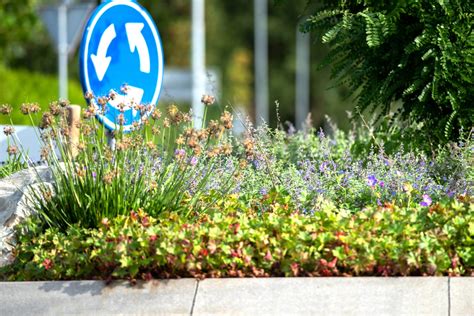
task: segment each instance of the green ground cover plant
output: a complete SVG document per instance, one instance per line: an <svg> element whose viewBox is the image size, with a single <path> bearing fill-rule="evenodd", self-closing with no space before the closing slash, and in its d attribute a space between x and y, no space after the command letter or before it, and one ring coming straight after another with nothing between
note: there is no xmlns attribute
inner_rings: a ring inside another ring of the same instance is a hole
<svg viewBox="0 0 474 316"><path fill-rule="evenodd" d="M101 109L90 107L84 110L79 145L70 147L65 102L53 102L42 115L37 104L24 104L22 111L26 116L38 115L40 119L40 137L44 144L42 156L53 172L54 183L43 187L31 201L37 214L18 228L14 264L1 270L3 278L22 280L91 278L110 279L115 278L144 279L163 277L378 275L472 275L474 172L473 168L474 142L472 131L457 142L437 147L428 155L423 151L399 149L393 153L385 152L383 139L377 139L370 130L345 133L333 126L324 132L313 130L309 125L300 131L254 127L248 122L244 135L235 136L230 133L234 117L226 110L218 120L211 120L199 129L192 126L190 115L172 105L162 112L137 104L143 119L130 134L115 132L115 147L108 146L105 134L93 117ZM4 114L11 115L11 108L4 104L0 109ZM12 157L21 154L21 146L12 139L12 146L19 146ZM212 107L213 97L205 96L202 101ZM357 149L362 145L371 144L365 152Z"/></svg>
<svg viewBox="0 0 474 316"><path fill-rule="evenodd" d="M62 233L56 228L42 229L44 223L36 217L29 220L19 228L19 243L16 249L16 263L2 272L9 280L128 279L133 282L138 279L189 277L203 278L209 277L330 276L410 276L472 275L474 264L473 250L474 218L474 200L463 197L449 202L429 206L401 207L388 203L383 206L371 206L356 210L339 208L329 201L315 214L306 215L294 210L280 195L273 192L260 200L266 210L263 214L261 206L248 208L234 196L228 196L214 208L190 220L173 212L164 213L156 219L139 210L111 219L104 218L99 228L87 229L75 224Z"/></svg>

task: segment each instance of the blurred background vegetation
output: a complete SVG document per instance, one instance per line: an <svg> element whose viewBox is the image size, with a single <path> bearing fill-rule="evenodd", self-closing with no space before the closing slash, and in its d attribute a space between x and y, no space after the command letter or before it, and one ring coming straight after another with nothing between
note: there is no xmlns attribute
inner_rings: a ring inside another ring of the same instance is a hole
<svg viewBox="0 0 474 316"><path fill-rule="evenodd" d="M37 14L39 6L55 1L41 0L0 0L0 83L0 104L7 103L18 109L23 102L39 102L44 109L49 102L57 98L57 56L51 40ZM254 106L254 95L253 52L254 40L253 1L243 0L224 1L220 0L206 0L206 14L207 66L216 69L220 74L221 86L220 105L243 106L251 116ZM283 2L275 2L269 0L269 48L270 104L271 126L277 126L277 112L275 101L279 103L279 113L282 123L286 121L295 122L295 61L296 35L298 24L302 17L309 13L306 8L307 0L295 0ZM159 28L164 46L166 67L190 68L191 29L191 0L140 0L139 3L149 10ZM328 114L342 128L348 128L347 110L351 109L351 100L347 98L349 92L343 87L328 89L331 85L329 69L318 70L317 66L327 52L327 48L313 39L311 49L311 107L314 125L317 127L323 124L324 115ZM79 82L77 52L69 65L69 100L75 104L85 105ZM15 116L15 124L27 124L27 119ZM0 118L0 123L6 123L4 118Z"/></svg>

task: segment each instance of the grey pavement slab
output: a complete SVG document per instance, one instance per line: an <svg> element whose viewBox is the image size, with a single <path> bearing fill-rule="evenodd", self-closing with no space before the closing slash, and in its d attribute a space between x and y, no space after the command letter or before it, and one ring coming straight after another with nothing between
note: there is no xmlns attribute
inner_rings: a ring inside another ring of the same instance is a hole
<svg viewBox="0 0 474 316"><path fill-rule="evenodd" d="M448 315L448 278L411 278L282 278L260 279L209 279L199 282L193 315L333 315Z"/></svg>
<svg viewBox="0 0 474 316"><path fill-rule="evenodd" d="M116 282L106 286L103 282L91 281L47 282L6 282L0 284L0 315L64 315L68 314L81 315L123 315L127 314L142 315L189 315L191 310L197 282L192 279L184 279L180 280L172 280L154 281L146 283L140 282L136 286L131 286L126 282Z"/></svg>
<svg viewBox="0 0 474 316"><path fill-rule="evenodd" d="M474 277L455 277L450 279L450 296L451 316L470 316L474 315Z"/></svg>

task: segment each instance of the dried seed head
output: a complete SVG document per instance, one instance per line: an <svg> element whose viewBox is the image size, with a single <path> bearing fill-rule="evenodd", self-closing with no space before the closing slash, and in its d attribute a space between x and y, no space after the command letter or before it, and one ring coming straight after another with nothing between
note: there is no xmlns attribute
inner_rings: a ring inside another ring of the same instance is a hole
<svg viewBox="0 0 474 316"><path fill-rule="evenodd" d="M185 136L189 138L190 137L192 137L196 135L196 131L192 128L188 128L187 130L186 128L184 135L185 133Z"/></svg>
<svg viewBox="0 0 474 316"><path fill-rule="evenodd" d="M155 109L152 114L153 115L151 115L154 120L156 120L160 119L162 114L160 110L159 109Z"/></svg>
<svg viewBox="0 0 474 316"><path fill-rule="evenodd" d="M119 151L123 151L127 150L130 146L129 142L125 140L123 140L119 142L116 145L116 149Z"/></svg>
<svg viewBox="0 0 474 316"><path fill-rule="evenodd" d="M77 146L78 151L83 151L86 147L85 143L84 142L80 142Z"/></svg>
<svg viewBox="0 0 474 316"><path fill-rule="evenodd" d="M249 157L253 156L254 152L253 151L254 147L254 143L252 139L250 138L246 138L243 142L244 147L246 152L246 156Z"/></svg>
<svg viewBox="0 0 474 316"><path fill-rule="evenodd" d="M27 115L31 113L31 105L28 103L23 103L20 108L20 111L23 113L21 114Z"/></svg>
<svg viewBox="0 0 474 316"><path fill-rule="evenodd" d="M117 92L113 91L115 90L110 90L109 94L108 96L110 100L115 100L115 99L117 96Z"/></svg>
<svg viewBox="0 0 474 316"><path fill-rule="evenodd" d="M31 113L39 113L37 112L41 111L41 109L38 103L31 103L30 105L30 109Z"/></svg>
<svg viewBox="0 0 474 316"><path fill-rule="evenodd" d="M179 145L183 145L185 144L185 140L183 136L181 134L176 140L176 144Z"/></svg>
<svg viewBox="0 0 474 316"><path fill-rule="evenodd" d="M70 105L70 101L66 99L61 99L58 101L60 106L62 107L66 107Z"/></svg>
<svg viewBox="0 0 474 316"><path fill-rule="evenodd" d="M81 178L85 177L86 173L85 169L80 167L79 166L76 170L76 176L80 178Z"/></svg>
<svg viewBox="0 0 474 316"><path fill-rule="evenodd" d="M112 183L115 176L114 172L107 172L109 173L105 174L102 180L105 182L103 183L110 185Z"/></svg>
<svg viewBox="0 0 474 316"><path fill-rule="evenodd" d="M99 97L97 100L98 104L102 106L105 106L108 102L108 100L109 102L108 97Z"/></svg>
<svg viewBox="0 0 474 316"><path fill-rule="evenodd" d="M201 101L204 105L208 106L212 105L215 101L215 97L210 95L203 95Z"/></svg>
<svg viewBox="0 0 474 316"><path fill-rule="evenodd" d="M207 139L209 135L209 130L207 129L202 129L197 132L197 136L200 141Z"/></svg>
<svg viewBox="0 0 474 316"><path fill-rule="evenodd" d="M218 136L223 129L223 127L219 125L219 124L217 121L213 120L211 120L208 125L209 135L212 136Z"/></svg>
<svg viewBox="0 0 474 316"><path fill-rule="evenodd" d="M94 116L93 111L92 113L89 109L85 109L83 112L83 118L87 120L91 119Z"/></svg>
<svg viewBox="0 0 474 316"><path fill-rule="evenodd" d="M39 126L41 130L42 129L45 129L49 127L53 124L54 120L54 119L53 115L49 112L44 112L42 116L42 118Z"/></svg>
<svg viewBox="0 0 474 316"><path fill-rule="evenodd" d="M220 118L220 120L225 129L232 129L233 123L232 125L233 118L232 114L227 111L224 111L224 112Z"/></svg>
<svg viewBox="0 0 474 316"><path fill-rule="evenodd" d="M81 133L86 136L90 136L91 135L93 130L91 126L86 124L83 124L81 127Z"/></svg>
<svg viewBox="0 0 474 316"><path fill-rule="evenodd" d="M95 97L94 96L92 92L88 91L89 92L86 92L84 96L86 100L90 101L91 100Z"/></svg>
<svg viewBox="0 0 474 316"><path fill-rule="evenodd" d="M226 143L222 145L220 149L221 153L225 155L229 155L231 154L233 149L231 145L228 143Z"/></svg>
<svg viewBox="0 0 474 316"><path fill-rule="evenodd" d="M157 182L153 180L153 182L152 180L149 184L149 190L152 191L157 189L158 187L158 186Z"/></svg>
<svg viewBox="0 0 474 316"><path fill-rule="evenodd" d="M49 105L49 110L52 115L57 116L61 113L61 109L58 102L51 102Z"/></svg>
<svg viewBox="0 0 474 316"><path fill-rule="evenodd" d="M63 127L62 129L61 127L61 131L60 129L62 135L68 137L70 136L70 129L67 127Z"/></svg>
<svg viewBox="0 0 474 316"><path fill-rule="evenodd" d="M20 108L21 113L22 113L25 115L36 113L37 113L42 110L41 109L38 103L23 103Z"/></svg>
<svg viewBox="0 0 474 316"><path fill-rule="evenodd" d="M12 107L10 105L6 104L2 104L1 106L0 104L0 114L6 115L10 115L12 111Z"/></svg>
<svg viewBox="0 0 474 316"><path fill-rule="evenodd" d="M193 148L195 148L200 145L199 144L198 140L193 136L193 137L188 138L188 139L187 143L188 147Z"/></svg>
<svg viewBox="0 0 474 316"><path fill-rule="evenodd" d="M168 116L169 114L170 118L172 118L178 114L179 110L176 105L172 104L174 105L169 106L167 110Z"/></svg>
<svg viewBox="0 0 474 316"><path fill-rule="evenodd" d="M195 156L200 156L202 152L202 147L199 145L193 148L193 152Z"/></svg>
<svg viewBox="0 0 474 316"><path fill-rule="evenodd" d="M213 158L219 155L220 153L220 149L218 148L212 148L208 150L207 155L209 158Z"/></svg>
<svg viewBox="0 0 474 316"><path fill-rule="evenodd" d="M12 135L15 131L14 127L12 126L5 126L3 130L4 134L7 136L8 136Z"/></svg>
<svg viewBox="0 0 474 316"><path fill-rule="evenodd" d="M190 114L189 113L185 113L183 114L182 115L182 121L186 123L188 123L192 121L192 118Z"/></svg>
<svg viewBox="0 0 474 316"><path fill-rule="evenodd" d="M10 156L15 155L19 153L18 147L13 145L9 145L7 148L7 152Z"/></svg>
<svg viewBox="0 0 474 316"><path fill-rule="evenodd" d="M125 122L124 114L119 114L117 118L117 124L122 126L126 123Z"/></svg>
<svg viewBox="0 0 474 316"><path fill-rule="evenodd" d="M144 116L147 112L147 106L146 106L143 104L139 104L138 107L139 111L141 116Z"/></svg>
<svg viewBox="0 0 474 316"><path fill-rule="evenodd" d="M155 135L159 135L160 133L160 132L159 128L158 128L154 126L153 126L151 130L152 130L152 134Z"/></svg>
<svg viewBox="0 0 474 316"><path fill-rule="evenodd" d="M104 149L105 154L104 156L107 161L110 162L113 160L114 155L112 151L109 147L110 146L106 146Z"/></svg>
<svg viewBox="0 0 474 316"><path fill-rule="evenodd" d="M156 145L151 141L149 141L146 143L146 147L150 150L152 150L156 149Z"/></svg>
<svg viewBox="0 0 474 316"><path fill-rule="evenodd" d="M169 128L171 124L170 123L169 119L167 118L165 118L163 122L164 129L165 128Z"/></svg>

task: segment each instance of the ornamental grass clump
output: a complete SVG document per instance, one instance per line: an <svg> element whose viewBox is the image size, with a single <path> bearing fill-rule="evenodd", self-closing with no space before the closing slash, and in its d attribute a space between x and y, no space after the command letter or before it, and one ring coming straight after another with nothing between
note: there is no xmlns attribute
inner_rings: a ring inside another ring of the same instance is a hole
<svg viewBox="0 0 474 316"><path fill-rule="evenodd" d="M44 223L48 226L64 230L71 225L76 224L89 228L97 227L103 218L113 218L140 209L153 216L157 216L164 211L173 211L186 216L208 206L225 194L233 185L234 175L238 166L238 160L232 157L233 139L230 133L232 117L228 112L224 113L219 122L211 121L208 126L193 127L190 113L181 112L175 105L169 106L164 114L148 105L133 105L141 115L141 120L133 125L132 131L126 134L121 130L125 120L122 114L118 115L116 124L121 127L112 133L105 130L93 117L106 109L108 97L99 98L101 107L90 106L83 111L83 120L79 123L80 137L78 145L70 142L70 129L65 104L52 103L48 111L43 113L39 121L40 139L44 146L41 152L42 159L51 169L54 181L51 185L44 185L36 192L32 202ZM31 116L32 112L22 107L22 113ZM107 137L107 134L111 135L113 145Z"/></svg>

